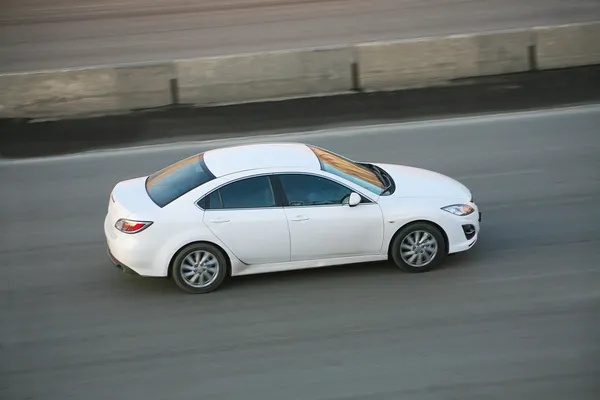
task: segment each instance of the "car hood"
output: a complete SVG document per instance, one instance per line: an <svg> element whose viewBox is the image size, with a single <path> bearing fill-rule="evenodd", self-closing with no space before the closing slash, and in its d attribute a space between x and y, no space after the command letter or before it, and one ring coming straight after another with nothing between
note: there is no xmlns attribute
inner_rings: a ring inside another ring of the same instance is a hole
<svg viewBox="0 0 600 400"><path fill-rule="evenodd" d="M433 198L455 198L459 201L467 202L471 200L471 192L466 186L454 179L442 174L429 170L413 167L391 164L379 164L375 164L382 168L390 174L395 181L396 189L392 196L397 197L412 198L416 197Z"/></svg>

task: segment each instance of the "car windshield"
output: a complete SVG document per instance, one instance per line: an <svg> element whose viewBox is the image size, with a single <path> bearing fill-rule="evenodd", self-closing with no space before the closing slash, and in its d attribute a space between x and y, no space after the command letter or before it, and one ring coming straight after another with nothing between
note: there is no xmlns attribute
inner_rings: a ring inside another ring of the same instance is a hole
<svg viewBox="0 0 600 400"><path fill-rule="evenodd" d="M209 171L204 162L203 158L204 154L198 154L175 163L149 176L146 181L146 190L149 196L159 207L163 207L190 191L211 180L214 179L214 175Z"/></svg>
<svg viewBox="0 0 600 400"><path fill-rule="evenodd" d="M351 160L344 157L314 146L308 146L315 154L319 160L323 170L341 177L354 183L378 195L382 194L385 189L385 185L373 171Z"/></svg>

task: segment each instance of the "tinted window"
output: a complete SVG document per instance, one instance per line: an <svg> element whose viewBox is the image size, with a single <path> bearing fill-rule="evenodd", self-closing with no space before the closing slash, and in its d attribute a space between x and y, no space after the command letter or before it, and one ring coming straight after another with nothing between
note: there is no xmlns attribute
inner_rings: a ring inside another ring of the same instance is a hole
<svg viewBox="0 0 600 400"><path fill-rule="evenodd" d="M217 189L216 191L212 192L206 199L206 209L219 209L223 208L223 205L221 200L220 193Z"/></svg>
<svg viewBox="0 0 600 400"><path fill-rule="evenodd" d="M269 177L264 176L260 177L250 178L231 183L219 189L223 207L227 209L238 208L254 208L271 207L275 206L275 200ZM212 197L211 202L212 205Z"/></svg>
<svg viewBox="0 0 600 400"><path fill-rule="evenodd" d="M169 166L149 176L146 181L146 190L149 196L158 206L163 207L192 190L215 178L204 163L202 154L187 158Z"/></svg>
<svg viewBox="0 0 600 400"><path fill-rule="evenodd" d="M340 204L347 200L352 191L349 189L328 179L315 176L299 174L288 174L279 176L287 199L290 206L308 206L317 205Z"/></svg>
<svg viewBox="0 0 600 400"><path fill-rule="evenodd" d="M308 146L315 154L319 160L322 170L326 171L348 180L378 195L385 189L385 185L381 181L374 172L365 167L360 165L349 159L319 148L312 146Z"/></svg>

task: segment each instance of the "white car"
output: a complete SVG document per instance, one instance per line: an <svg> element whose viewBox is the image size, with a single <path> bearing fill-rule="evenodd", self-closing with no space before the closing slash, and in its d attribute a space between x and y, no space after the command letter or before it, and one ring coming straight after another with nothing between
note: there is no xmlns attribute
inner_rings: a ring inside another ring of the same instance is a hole
<svg viewBox="0 0 600 400"><path fill-rule="evenodd" d="M171 277L181 289L193 293L206 293L217 289L228 276L234 276L375 261L391 259L401 269L408 272L426 272L439 265L446 255L470 249L478 239L481 215L468 188L451 178L425 169L390 164L357 162L315 146L296 143L272 143L247 145L215 149L184 159L149 176L119 182L111 193L104 228L110 257L114 264L125 271L147 277Z"/></svg>

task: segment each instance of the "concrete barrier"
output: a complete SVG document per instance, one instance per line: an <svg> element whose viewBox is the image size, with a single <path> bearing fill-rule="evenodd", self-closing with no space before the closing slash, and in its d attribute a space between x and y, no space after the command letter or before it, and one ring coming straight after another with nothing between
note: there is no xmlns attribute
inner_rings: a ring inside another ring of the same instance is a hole
<svg viewBox="0 0 600 400"><path fill-rule="evenodd" d="M170 79L173 73L172 64L161 64L159 65L142 65L105 67L9 74L0 75L0 116L14 118L38 118L67 117L91 114L101 114L164 106L171 103Z"/></svg>
<svg viewBox="0 0 600 400"><path fill-rule="evenodd" d="M172 94L171 81L174 77L175 72L173 63L169 62L168 63L124 66L114 68L116 79L115 91L118 95L118 109L121 110L150 108L166 106L172 104L174 99Z"/></svg>
<svg viewBox="0 0 600 400"><path fill-rule="evenodd" d="M338 48L309 49L203 58L176 61L175 66L181 103L200 105L223 104L296 97L323 95L347 92L352 88L352 48Z"/></svg>
<svg viewBox="0 0 600 400"><path fill-rule="evenodd" d="M477 67L476 76L481 76L505 74L523 72L527 71L531 69L530 48L533 44L533 36L530 29L517 30L498 32L493 32L473 35L473 39L477 55L476 61Z"/></svg>
<svg viewBox="0 0 600 400"><path fill-rule="evenodd" d="M510 31L413 39L390 42L359 44L357 48L357 55L360 72L359 79L362 87L367 91L421 87L444 84L453 79L526 71L529 67L529 47L533 41L529 30Z"/></svg>
<svg viewBox="0 0 600 400"><path fill-rule="evenodd" d="M600 64L600 22L549 27L422 38L380 43L367 43L346 47L304 49L179 60L171 62L85 68L0 75L0 118L27 118L70 117L88 114L102 114L165 106L175 103L205 106L346 93L356 88L371 91L433 86L447 84L456 79L527 71L534 68L547 69Z"/></svg>
<svg viewBox="0 0 600 400"><path fill-rule="evenodd" d="M571 67L600 64L600 22L572 24L559 26L537 27L533 30L536 40L536 56L539 69L549 69Z"/></svg>

